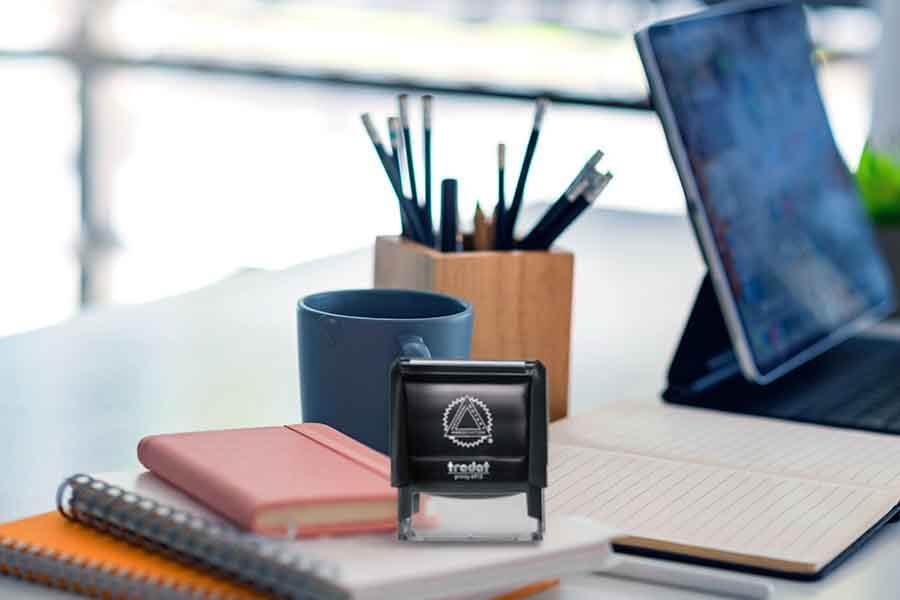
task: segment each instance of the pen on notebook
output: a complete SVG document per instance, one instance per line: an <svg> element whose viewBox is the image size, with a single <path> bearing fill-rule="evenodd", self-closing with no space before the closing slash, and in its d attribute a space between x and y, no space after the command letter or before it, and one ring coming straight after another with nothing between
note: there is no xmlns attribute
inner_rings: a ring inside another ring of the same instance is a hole
<svg viewBox="0 0 900 600"><path fill-rule="evenodd" d="M397 117L388 117L388 123L392 153L392 161L397 177L398 201L401 207L401 216L405 221L405 225L412 240L426 245L428 238L421 220L421 215L416 205L403 193L400 155L402 150L402 143L400 135L400 124Z"/></svg>
<svg viewBox="0 0 900 600"><path fill-rule="evenodd" d="M719 595L756 600L765 600L775 592L773 586L765 580L744 575L706 568L629 555L623 556L609 568L596 574L599 575L645 582Z"/></svg>
<svg viewBox="0 0 900 600"><path fill-rule="evenodd" d="M391 154L387 152L376 129L369 113L365 113L360 116L364 126L388 178L395 194L399 200L402 196L402 190L400 186L399 173L396 169ZM404 236L409 236L409 230L401 200L400 205L402 227Z"/></svg>
<svg viewBox="0 0 900 600"><path fill-rule="evenodd" d="M500 250L509 249L512 245L506 240L505 229L507 218L505 202L505 157L506 151L505 144L500 143L497 148L498 166L498 198L496 206L494 219L495 225L495 233L494 248Z"/></svg>
<svg viewBox="0 0 900 600"><path fill-rule="evenodd" d="M529 234L519 245L519 248L529 250L547 250L553 243L568 227L582 213L602 194L612 177L611 173L598 173L595 169L596 165L603 153L597 152L588 162L570 186L565 195L569 198L557 216L548 224L544 230L533 235Z"/></svg>
<svg viewBox="0 0 900 600"><path fill-rule="evenodd" d="M428 232L430 232L430 246L434 244L434 233L432 217L432 160L431 151L432 111L433 97L425 94L422 98L423 132L424 164L424 205L423 209L424 217L424 224Z"/></svg>
<svg viewBox="0 0 900 600"><path fill-rule="evenodd" d="M544 115L549 103L547 99L538 99L536 103L533 124L513 197L509 208L505 230L505 238L511 246L514 242L514 231L517 219L523 199L525 184L536 147Z"/></svg>
<svg viewBox="0 0 900 600"><path fill-rule="evenodd" d="M453 179L444 179L441 185L441 227L440 232L441 240L441 251L446 252L455 252L457 248L458 222L457 203L457 180Z"/></svg>
<svg viewBox="0 0 900 600"><path fill-rule="evenodd" d="M523 244L531 244L536 240L545 236L549 227L563 214L568 206L581 192L588 183L587 179L591 171L595 171L596 165L603 157L603 152L598 150L582 168L567 190L547 209L540 219L518 245L523 248Z"/></svg>

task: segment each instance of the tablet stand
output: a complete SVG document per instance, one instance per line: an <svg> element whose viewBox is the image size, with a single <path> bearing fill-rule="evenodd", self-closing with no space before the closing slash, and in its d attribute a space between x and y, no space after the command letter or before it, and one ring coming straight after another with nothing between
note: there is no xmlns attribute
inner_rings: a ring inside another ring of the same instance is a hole
<svg viewBox="0 0 900 600"><path fill-rule="evenodd" d="M667 402L730 412L764 416L796 421L823 422L814 407L823 403L823 389L817 384L828 379L835 370L845 368L850 354L855 356L866 348L858 344L851 348L846 345L829 351L799 366L765 385L748 380L741 371L710 275L706 274L700 287L692 310L669 368L667 387L662 396ZM872 343L885 343L877 338L872 338ZM857 342L868 343L861 337L856 337Z"/></svg>
<svg viewBox="0 0 900 600"><path fill-rule="evenodd" d="M666 401L678 403L689 399L711 389L721 382L734 377L742 377L732 343L712 282L711 276L708 272L704 277L694 302L693 307L668 371L668 385L662 396Z"/></svg>

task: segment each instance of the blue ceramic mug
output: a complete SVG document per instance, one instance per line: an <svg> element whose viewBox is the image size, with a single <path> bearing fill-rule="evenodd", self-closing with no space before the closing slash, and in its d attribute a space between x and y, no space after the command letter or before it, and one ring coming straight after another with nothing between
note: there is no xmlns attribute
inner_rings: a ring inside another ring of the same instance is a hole
<svg viewBox="0 0 900 600"><path fill-rule="evenodd" d="M450 296L430 292L390 289L360 289L325 292L309 295L298 302L298 330L301 402L303 421L324 423L383 453L388 453L389 421L389 371L397 357L455 359L468 359L470 350L474 311L468 303Z"/></svg>

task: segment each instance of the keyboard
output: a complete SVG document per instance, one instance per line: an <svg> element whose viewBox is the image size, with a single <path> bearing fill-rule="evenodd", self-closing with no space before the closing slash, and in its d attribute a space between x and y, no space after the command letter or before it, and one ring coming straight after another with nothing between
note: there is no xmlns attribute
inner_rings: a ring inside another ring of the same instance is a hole
<svg viewBox="0 0 900 600"><path fill-rule="evenodd" d="M827 392L819 406L809 412L808 416L820 423L838 426L896 433L900 433L900 343L893 342L888 344L867 344L867 351L856 362L855 368L848 368L835 383L829 383Z"/></svg>
<svg viewBox="0 0 900 600"><path fill-rule="evenodd" d="M683 403L708 408L849 428L896 434L900 434L900 339L884 337L861 336L845 342L769 385L761 386L747 382L739 377L704 396Z"/></svg>

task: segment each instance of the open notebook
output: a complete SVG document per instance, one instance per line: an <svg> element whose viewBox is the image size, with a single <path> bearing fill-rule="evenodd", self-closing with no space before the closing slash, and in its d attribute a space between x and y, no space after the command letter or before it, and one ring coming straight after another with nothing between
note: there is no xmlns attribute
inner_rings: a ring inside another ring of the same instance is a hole
<svg viewBox="0 0 900 600"><path fill-rule="evenodd" d="M828 572L896 513L900 494L900 437L657 404L614 403L590 414L566 419L551 426L549 514L572 514L593 518L626 533L615 540L617 549L812 580Z"/></svg>

